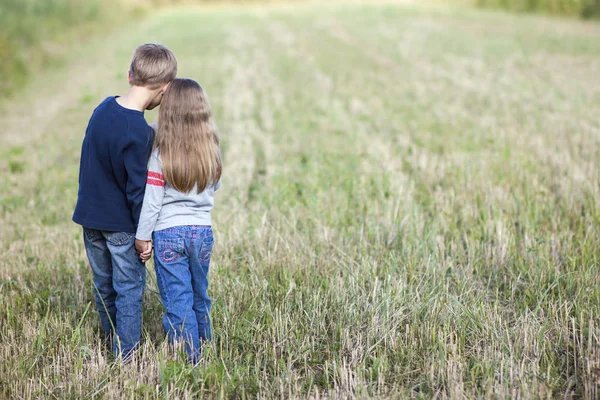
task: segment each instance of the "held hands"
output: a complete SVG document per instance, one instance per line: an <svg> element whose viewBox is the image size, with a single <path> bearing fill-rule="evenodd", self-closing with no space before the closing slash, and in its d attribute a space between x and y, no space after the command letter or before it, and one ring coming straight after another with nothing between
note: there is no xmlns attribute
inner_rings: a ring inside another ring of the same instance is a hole
<svg viewBox="0 0 600 400"><path fill-rule="evenodd" d="M150 258L152 252L153 244L152 246L152 241L147 241L136 239L135 240L135 247L141 259L144 263L148 261Z"/></svg>

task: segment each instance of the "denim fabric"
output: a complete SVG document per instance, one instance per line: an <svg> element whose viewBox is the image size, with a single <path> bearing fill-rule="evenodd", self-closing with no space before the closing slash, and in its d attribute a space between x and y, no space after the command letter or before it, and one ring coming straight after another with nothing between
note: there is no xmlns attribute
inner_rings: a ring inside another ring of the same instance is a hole
<svg viewBox="0 0 600 400"><path fill-rule="evenodd" d="M84 240L86 251L93 273L93 289L95 294L97 308L103 329L108 340L112 340L112 346L115 356L126 358L138 347L141 335L142 313L142 297L146 280L146 269L135 249L134 242L134 234L123 232L111 232L101 231L84 227Z"/></svg>
<svg viewBox="0 0 600 400"><path fill-rule="evenodd" d="M166 310L163 320L164 327L171 342L184 341L191 362L197 361L201 350L201 341L207 341L212 339L210 318L211 300L208 295L208 277L210 260L214 241L212 230L210 226L187 225L169 228L153 232L153 237L155 253L154 259L158 285L162 300Z"/></svg>

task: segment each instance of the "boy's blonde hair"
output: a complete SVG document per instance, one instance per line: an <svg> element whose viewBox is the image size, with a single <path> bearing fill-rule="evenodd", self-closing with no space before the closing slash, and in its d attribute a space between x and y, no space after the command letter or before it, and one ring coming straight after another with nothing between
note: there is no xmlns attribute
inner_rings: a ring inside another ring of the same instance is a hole
<svg viewBox="0 0 600 400"><path fill-rule="evenodd" d="M144 44L136 48L134 52L130 67L130 81L131 85L145 87L152 90L157 89L163 85L174 80L177 73L177 61L173 52L163 45L157 44Z"/></svg>
<svg viewBox="0 0 600 400"><path fill-rule="evenodd" d="M221 176L222 165L217 128L213 118L207 95L201 86L195 80L178 78L173 80L165 92L159 112L158 130L154 144L159 152L165 181L179 191L185 193L189 193L195 188L197 193L201 193L207 186L216 184Z"/></svg>

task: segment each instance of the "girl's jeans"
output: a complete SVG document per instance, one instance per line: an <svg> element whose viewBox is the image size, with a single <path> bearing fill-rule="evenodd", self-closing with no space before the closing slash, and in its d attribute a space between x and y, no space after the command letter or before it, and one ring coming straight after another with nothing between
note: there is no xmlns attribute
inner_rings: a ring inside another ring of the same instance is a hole
<svg viewBox="0 0 600 400"><path fill-rule="evenodd" d="M112 345L115 356L126 358L138 347L141 333L142 315L142 298L146 280L146 269L134 247L134 234L125 232L111 232L101 231L84 227L84 242L86 251L93 273L93 287L95 295L97 308L103 329L108 340L112 340Z"/></svg>
<svg viewBox="0 0 600 400"><path fill-rule="evenodd" d="M211 300L207 294L209 266L214 240L211 226L186 225L174 227L154 232L153 237L155 254L154 258L158 287L166 310L163 320L164 327L171 342L185 341L185 347L191 361L196 362L200 354L201 341L207 341L212 339L210 318Z"/></svg>

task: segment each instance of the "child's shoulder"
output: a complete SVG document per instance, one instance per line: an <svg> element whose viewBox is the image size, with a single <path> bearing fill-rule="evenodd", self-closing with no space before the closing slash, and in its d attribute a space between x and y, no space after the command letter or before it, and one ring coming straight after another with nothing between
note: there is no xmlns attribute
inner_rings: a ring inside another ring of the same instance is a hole
<svg viewBox="0 0 600 400"><path fill-rule="evenodd" d="M115 96L108 96L102 101L97 105L93 112L93 117L96 121L106 119L106 118L113 119L114 117L115 111L118 111L118 108L114 106L116 105Z"/></svg>
<svg viewBox="0 0 600 400"><path fill-rule="evenodd" d="M110 105L111 97L107 97L94 108L91 118L89 122L90 126L94 126L103 125L108 121L112 120L111 114L114 114Z"/></svg>
<svg viewBox="0 0 600 400"><path fill-rule="evenodd" d="M111 100L111 98L115 98L110 96L108 97L107 97L103 100L95 107L94 112L95 113L96 113L100 110L105 109L109 104Z"/></svg>
<svg viewBox="0 0 600 400"><path fill-rule="evenodd" d="M100 102L96 108L96 109L103 108L111 106L113 102L116 103L116 99L115 101L116 96L108 96Z"/></svg>

